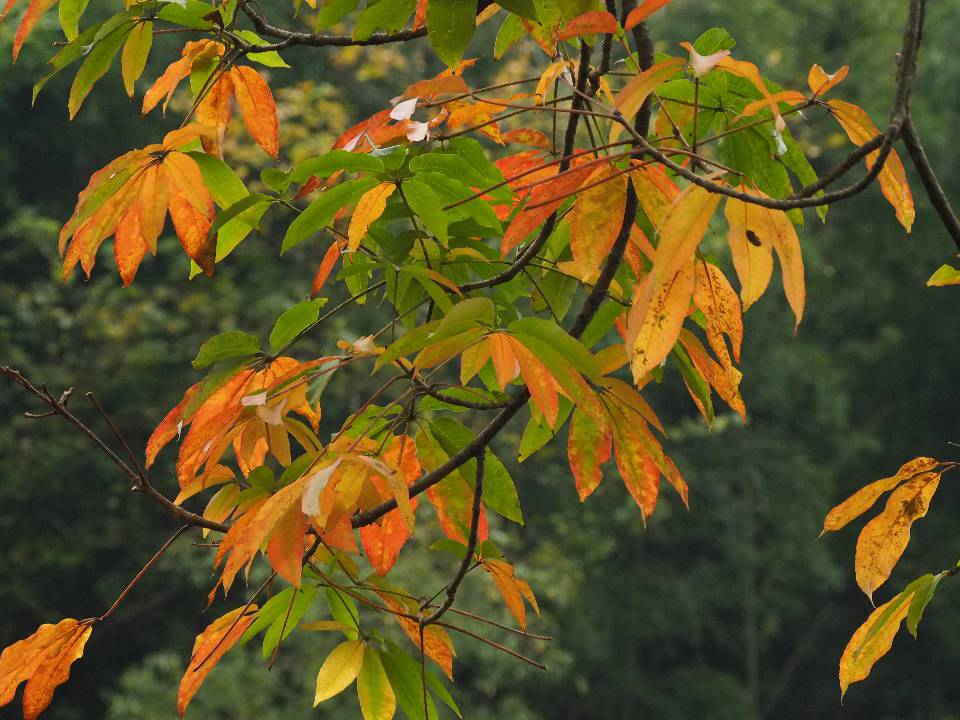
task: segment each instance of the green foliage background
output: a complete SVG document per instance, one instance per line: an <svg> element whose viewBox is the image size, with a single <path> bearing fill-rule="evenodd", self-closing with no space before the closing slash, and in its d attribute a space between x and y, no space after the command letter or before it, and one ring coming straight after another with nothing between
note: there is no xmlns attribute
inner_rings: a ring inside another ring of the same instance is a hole
<svg viewBox="0 0 960 720"><path fill-rule="evenodd" d="M832 209L825 227L809 212L802 236L808 270L809 309L796 339L785 304L773 291L748 313L743 370L749 425L723 417L708 438L687 396L661 388L655 403L671 421L672 452L692 485L690 513L668 497L645 531L634 503L611 475L584 506L579 505L560 441L532 466L513 467L527 519L526 529L493 527L495 538L529 578L546 612L536 630L556 637L549 645L527 643L524 650L551 665L546 674L461 640L456 694L470 719L627 718L960 718L960 616L954 582L943 583L916 642L900 636L893 651L840 707L835 669L842 647L870 609L852 580L853 531L816 541L822 518L835 501L915 455L952 456L946 441L959 441L957 291L924 288L924 280L952 251L914 182L919 217L912 237L904 237L877 189ZM0 360L55 388L77 384L76 406L93 389L138 446L194 377L188 363L204 337L233 327L265 333L280 311L305 295L323 246L309 243L277 261L276 235L251 237L217 269L216 278L187 282L185 260L167 245L125 292L104 253L92 281L59 282L55 235L90 173L121 152L153 140L178 117L141 119L117 80L102 83L72 125L66 122L64 78L53 81L29 113L30 90L53 32L35 37L14 72L5 49L0 65ZM20 419L31 400L8 384L0 386L0 644L7 645L48 620L99 614L175 527L153 506L131 494L122 477L61 421ZM173 717L178 682L196 632L217 615L204 607L211 576L208 552L182 543L147 578L118 613L97 632L46 717L53 719L149 720ZM801 87L809 64L852 66L842 94L882 120L891 88L903 5L889 0L799 4L760 0L678 0L653 23L658 49L677 53L674 43L721 24L739 41L736 52L784 86ZM323 151L347 123L381 108L405 83L438 69L425 44L405 50L290 52L293 71L276 71L272 82L293 118L281 123L284 152L296 160ZM310 711L313 677L330 639L311 636L285 646L276 669L267 674L253 645L228 657L210 677L188 714L194 718L342 717L356 709L355 698ZM917 124L949 193L960 198L960 161L952 134L960 114L960 68L951 60L957 9L932 3L913 104ZM948 481L881 599L921 572L949 567L960 557L959 495ZM360 400L356 384L342 378L329 387L324 413L337 418ZM358 333L368 309L328 327L312 350ZM449 558L420 557L403 561L410 578L451 572ZM466 601L497 614L486 588L467 582ZM171 458L168 452L153 475L169 491ZM516 448L517 429L503 439L503 457ZM256 165L259 151L239 146L237 154ZM474 53L489 53L490 37L475 40ZM7 49L12 25L0 28Z"/></svg>

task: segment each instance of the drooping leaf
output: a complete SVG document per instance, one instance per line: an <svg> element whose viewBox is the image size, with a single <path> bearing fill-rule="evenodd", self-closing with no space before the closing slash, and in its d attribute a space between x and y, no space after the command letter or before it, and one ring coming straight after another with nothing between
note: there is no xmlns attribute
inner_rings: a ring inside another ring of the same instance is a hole
<svg viewBox="0 0 960 720"><path fill-rule="evenodd" d="M337 646L326 658L319 671L317 677L314 706L338 694L348 687L357 677L364 663L364 657L366 644L358 640L348 640Z"/></svg>

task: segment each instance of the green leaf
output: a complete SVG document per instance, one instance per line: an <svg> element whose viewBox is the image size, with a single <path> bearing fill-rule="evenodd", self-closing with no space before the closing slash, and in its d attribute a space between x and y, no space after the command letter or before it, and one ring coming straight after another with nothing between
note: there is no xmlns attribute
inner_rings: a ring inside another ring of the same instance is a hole
<svg viewBox="0 0 960 720"><path fill-rule="evenodd" d="M588 324L581 337L581 341L584 346L591 348L603 339L612 329L616 320L626 309L622 304L610 301L603 304Z"/></svg>
<svg viewBox="0 0 960 720"><path fill-rule="evenodd" d="M503 464L488 448L485 457L485 469L482 498L488 508L506 518L523 525L523 517L514 481ZM449 417L442 417L429 423L434 436L446 453L453 456L474 439L474 433L463 425ZM471 485L475 486L477 469L476 460L472 459L461 467L461 472Z"/></svg>
<svg viewBox="0 0 960 720"><path fill-rule="evenodd" d="M424 706L420 668L420 664L393 642L387 642L386 649L381 655L381 660L397 698L398 703L410 720L437 720L436 708L431 696L427 696L427 715L424 714Z"/></svg>
<svg viewBox="0 0 960 720"><path fill-rule="evenodd" d="M78 27L78 23L90 0L60 0L58 9L60 22L61 27L68 41L74 41L78 36L79 32Z"/></svg>
<svg viewBox="0 0 960 720"><path fill-rule="evenodd" d="M943 286L956 285L960 284L960 270L956 269L949 265L945 264L939 267L931 277L927 281L927 286Z"/></svg>
<svg viewBox="0 0 960 720"><path fill-rule="evenodd" d="M495 41L494 50L494 59L499 60L514 45L525 35L525 29L519 15L511 14L506 17L499 30Z"/></svg>
<svg viewBox="0 0 960 720"><path fill-rule="evenodd" d="M498 3L501 7L511 13L531 20L538 21L538 16L535 4L532 0L504 0Z"/></svg>
<svg viewBox="0 0 960 720"><path fill-rule="evenodd" d="M289 605L295 588L288 587L276 594L261 606L254 621L246 630L241 638L240 643L244 644L271 625L277 617L284 613Z"/></svg>
<svg viewBox="0 0 960 720"><path fill-rule="evenodd" d="M461 559L466 552L466 545L450 538L442 538L433 542L428 549L449 553Z"/></svg>
<svg viewBox="0 0 960 720"><path fill-rule="evenodd" d="M446 244L448 240L447 223L447 217L442 208L442 204L437 196L428 185L414 178L410 178L402 183L401 187L403 195L414 214L422 220L427 229L437 237L442 243Z"/></svg>
<svg viewBox="0 0 960 720"><path fill-rule="evenodd" d="M441 679L433 673L427 670L426 675L427 685L439 699L459 717L463 717L456 703Z"/></svg>
<svg viewBox="0 0 960 720"><path fill-rule="evenodd" d="M279 643L286 639L299 623L316 596L317 587L308 587L297 590L291 605L288 603L281 613L274 619L264 635L262 649L262 656L265 660L272 655Z"/></svg>
<svg viewBox="0 0 960 720"><path fill-rule="evenodd" d="M567 398L559 397L559 409L557 425L557 431L553 429L544 421L542 415L536 421L532 416L521 437L518 453L518 462L523 462L541 449L554 438L558 430L564 425L574 406Z"/></svg>
<svg viewBox="0 0 960 720"><path fill-rule="evenodd" d="M439 57L452 69L458 65L476 29L476 3L463 0L428 0L427 11L427 24L429 41Z"/></svg>
<svg viewBox="0 0 960 720"><path fill-rule="evenodd" d="M187 0L182 3L172 3L166 4L158 11L158 19L177 25L188 28L200 30L207 30L212 28L212 22L203 18L211 14L211 5L200 0Z"/></svg>
<svg viewBox="0 0 960 720"><path fill-rule="evenodd" d="M416 8L416 0L380 0L368 4L358 17L353 35L355 40L366 40L377 30L392 32L399 31L406 25L407 21Z"/></svg>
<svg viewBox="0 0 960 720"><path fill-rule="evenodd" d="M99 37L81 65L71 87L68 103L69 117L73 119L95 83L108 71L113 60L127 36L134 26L127 13L123 13L106 22L97 33ZM112 20L117 22L111 25Z"/></svg>
<svg viewBox="0 0 960 720"><path fill-rule="evenodd" d="M79 60L86 52L104 23L98 23L85 29L81 34L58 51L48 62L53 68L34 84L32 95L32 102L35 102L38 95L47 82L64 68Z"/></svg>
<svg viewBox="0 0 960 720"><path fill-rule="evenodd" d="M710 386L699 371L695 368L687 352L678 344L672 351L670 356L680 373L690 391L703 407L708 428L712 428L715 418L714 407L712 401Z"/></svg>
<svg viewBox="0 0 960 720"><path fill-rule="evenodd" d="M267 67L278 68L288 68L290 67L277 51L268 51L266 52L251 52L246 55L247 59ZM270 44L251 30L235 30L234 34L246 40L254 45L266 45Z"/></svg>
<svg viewBox="0 0 960 720"><path fill-rule="evenodd" d="M259 219L268 207L273 204L274 200L272 196L261 193L254 193L243 198L231 205L222 212L217 214L209 232L212 234L217 232L223 227L235 219L249 225L251 229L259 223ZM253 223L247 223L246 218L254 218ZM251 209L255 209L252 215Z"/></svg>
<svg viewBox="0 0 960 720"><path fill-rule="evenodd" d="M736 45L736 41L732 38L726 29L718 27L714 27L709 29L700 35L694 43L694 47L699 54L704 55L709 55L724 50L732 49Z"/></svg>
<svg viewBox="0 0 960 720"><path fill-rule="evenodd" d="M355 601L350 596L335 588L327 587L325 593L327 603L333 618L352 630L347 635L348 639L355 640L359 637L359 611Z"/></svg>
<svg viewBox="0 0 960 720"><path fill-rule="evenodd" d="M358 178L347 181L324 192L305 209L290 225L285 234L281 250L282 254L317 232L327 227L332 222L335 215L340 209L356 202L362 195L379 183L375 178Z"/></svg>
<svg viewBox="0 0 960 720"><path fill-rule="evenodd" d="M338 171L376 173L381 173L385 171L384 162L377 157L367 153L356 153L338 149L317 157L310 158L297 165L289 174L290 182L301 183L314 176L327 177Z"/></svg>
<svg viewBox="0 0 960 720"><path fill-rule="evenodd" d="M944 577L944 572L936 575L927 574L918 579L915 589L915 594L911 601L906 620L906 626L912 637L917 638L918 625L922 618L926 607L933 598L940 580Z"/></svg>
<svg viewBox="0 0 960 720"><path fill-rule="evenodd" d="M187 153L199 166L204 183L207 187L215 203L222 208L227 208L250 194L246 187L230 166L222 160L204 152L192 151Z"/></svg>
<svg viewBox="0 0 960 720"><path fill-rule="evenodd" d="M358 4L358 0L326 0L318 11L316 18L316 29L319 31L331 27L356 8Z"/></svg>
<svg viewBox="0 0 960 720"><path fill-rule="evenodd" d="M269 338L271 353L275 356L294 339L318 320L320 310L327 302L327 298L318 298L311 300L305 300L284 311L277 319Z"/></svg>
<svg viewBox="0 0 960 720"><path fill-rule="evenodd" d="M419 179L428 184L446 208L457 203L462 203L446 210L450 223L469 218L475 220L478 225L488 233L494 235L501 235L503 231L499 220L488 202L479 197L463 202L475 195L474 190L458 180L438 172L422 172L415 175Z"/></svg>
<svg viewBox="0 0 960 720"><path fill-rule="evenodd" d="M192 364L195 369L203 368L225 359L252 355L260 351L259 340L254 336L242 331L229 331L213 336L204 342Z"/></svg>

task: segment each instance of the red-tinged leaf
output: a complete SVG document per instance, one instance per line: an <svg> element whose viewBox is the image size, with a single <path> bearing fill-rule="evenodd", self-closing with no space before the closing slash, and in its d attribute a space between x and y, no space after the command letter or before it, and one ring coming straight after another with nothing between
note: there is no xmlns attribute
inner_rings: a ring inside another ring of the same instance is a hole
<svg viewBox="0 0 960 720"><path fill-rule="evenodd" d="M633 386L617 378L605 377L603 381L603 386L608 397L613 397L621 406L658 430L662 435L666 435L666 431L659 418L653 409Z"/></svg>
<svg viewBox="0 0 960 720"><path fill-rule="evenodd" d="M597 488L602 479L602 464L610 460L611 452L612 433L608 418L605 415L599 423L581 411L575 410L572 417L568 432L567 454L581 503Z"/></svg>
<svg viewBox="0 0 960 720"><path fill-rule="evenodd" d="M557 384L547 367L524 345L515 338L508 335L506 337L509 342L532 400L544 416L548 424L552 429L556 425L559 413L559 403L557 393Z"/></svg>
<svg viewBox="0 0 960 720"><path fill-rule="evenodd" d="M833 508L827 515L820 536L827 532L839 530L868 510L882 494L891 490L902 482L922 473L930 471L937 467L941 462L933 458L925 457L918 457L902 465L896 474L873 482L858 490L845 500Z"/></svg>
<svg viewBox="0 0 960 720"><path fill-rule="evenodd" d="M629 12L623 26L626 30L630 30L655 12L671 2L671 0L646 0L640 5Z"/></svg>
<svg viewBox="0 0 960 720"><path fill-rule="evenodd" d="M895 150L891 150L878 176L878 181L884 195L895 210L898 220L909 233L915 217L915 209L911 191L908 184L903 163ZM826 103L853 144L861 146L881 133L867 113L861 107L839 100L831 100ZM866 164L868 168L872 168L879 151L867 155Z"/></svg>
<svg viewBox="0 0 960 720"><path fill-rule="evenodd" d="M245 608L237 608L211 623L195 640L189 664L180 682L177 703L177 712L182 717L191 701L206 678L220 660L240 639L256 617L257 605L253 604Z"/></svg>
<svg viewBox="0 0 960 720"><path fill-rule="evenodd" d="M930 502L938 487L940 479L940 473L928 472L916 475L892 491L883 511L866 525L858 537L855 559L856 580L859 586L871 600L874 591L888 579L893 569L909 543L912 523L926 515Z"/></svg>
<svg viewBox="0 0 960 720"><path fill-rule="evenodd" d="M588 167L571 169L553 179L536 186L528 196L527 205L530 209L524 209L515 216L506 230L501 241L501 258L505 256L520 244L533 232L545 222L549 216L563 204L589 176L593 169ZM537 182L527 177L525 183Z"/></svg>
<svg viewBox="0 0 960 720"><path fill-rule="evenodd" d="M0 21L4 20L13 8L17 1L18 0L6 0L2 10L0 10Z"/></svg>
<svg viewBox="0 0 960 720"><path fill-rule="evenodd" d="M367 233L369 226L383 214L388 199L397 188L397 184L384 182L377 185L365 193L358 201L348 228L348 243L347 247L350 252L356 251L359 247L362 240Z"/></svg>
<svg viewBox="0 0 960 720"><path fill-rule="evenodd" d="M5 648L0 656L0 708L12 701L20 684L26 681L22 702L24 720L34 720L50 705L55 689L69 678L70 670L73 663L82 656L85 645L92 631L93 622L65 619L56 624L43 624L32 635Z"/></svg>
<svg viewBox="0 0 960 720"><path fill-rule="evenodd" d="M12 49L13 62L16 62L23 45L34 29L39 20L58 0L31 0L19 25L14 38ZM4 17L12 7L12 3L8 2L3 12Z"/></svg>
<svg viewBox="0 0 960 720"><path fill-rule="evenodd" d="M547 149L551 148L551 142L549 137L543 132L539 130L528 128L518 128L503 133L502 138L505 143L511 143L525 145L538 148Z"/></svg>
<svg viewBox="0 0 960 720"><path fill-rule="evenodd" d="M723 345L721 334L725 334L729 338L735 360L739 363L743 332L743 324L741 306L737 295L721 270L715 265L701 258L696 261L696 287L694 295L694 303L703 313L707 320L707 333L710 344L719 355L722 351L716 348L718 344Z"/></svg>
<svg viewBox="0 0 960 720"><path fill-rule="evenodd" d="M638 429L640 421L620 405L614 404L610 410L610 414L614 446L614 453L618 469L628 491L640 508L644 526L647 518L652 515L656 507L659 491L660 471L648 453Z"/></svg>
<svg viewBox="0 0 960 720"><path fill-rule="evenodd" d="M298 504L293 504L278 521L267 545L267 556L271 566L280 576L292 585L299 587L301 582L303 558L306 542L307 521Z"/></svg>
<svg viewBox="0 0 960 720"><path fill-rule="evenodd" d="M139 266L147 250L140 226L138 208L135 203L116 227L114 239L114 256L124 286L128 287L132 282Z"/></svg>
<svg viewBox="0 0 960 720"><path fill-rule="evenodd" d="M695 368L725 403L739 415L744 422L746 421L746 408L740 393L739 386L743 374L729 363L723 364L717 362L711 357L695 335L687 329L682 329L679 339Z"/></svg>
<svg viewBox="0 0 960 720"><path fill-rule="evenodd" d="M618 93L615 100L615 107L627 121L631 121L651 94L658 86L682 72L685 63L682 58L669 58L654 65L630 80ZM611 129L609 141L615 143L625 128L619 123L614 123Z"/></svg>
<svg viewBox="0 0 960 720"><path fill-rule="evenodd" d="M695 288L695 273L692 261L688 261L665 283L654 292L651 276L647 276L637 287L635 298L627 319L627 344L634 381L638 383L652 370L664 361L677 341L684 319L688 312Z"/></svg>
<svg viewBox="0 0 960 720"><path fill-rule="evenodd" d="M562 40L597 33L604 33L611 34L616 32L619 26L616 18L611 13L603 11L591 11L582 14L566 23L557 33L557 39Z"/></svg>
<svg viewBox="0 0 960 720"><path fill-rule="evenodd" d="M341 252L340 245L338 240L334 240L326 252L315 274L311 288L311 297L316 297L322 289L341 256Z"/></svg>
<svg viewBox="0 0 960 720"><path fill-rule="evenodd" d="M163 98L163 110L165 111L174 92L181 82L189 76L195 61L201 58L210 59L223 55L224 47L221 43L205 39L186 43L182 51L180 59L170 64L164 72L145 93L141 110L142 114L148 114Z"/></svg>
<svg viewBox="0 0 960 720"><path fill-rule="evenodd" d="M741 112L741 117L751 117L762 110L771 106L771 102L779 107L779 103L784 103L794 106L805 103L807 99L803 94L797 91L782 91L771 95L768 99L757 100L747 104Z"/></svg>
<svg viewBox="0 0 960 720"><path fill-rule="evenodd" d="M184 411L202 387L202 382L193 385L186 391L181 401L173 408L167 414L153 432L147 442L145 456L145 466L149 470L160 450L181 432L184 422Z"/></svg>
<svg viewBox="0 0 960 720"><path fill-rule="evenodd" d="M682 267L690 263L708 227L721 196L710 192L696 185L689 185L677 198L658 227L659 238L656 253L650 275L653 291L657 292L665 282L673 278Z"/></svg>
<svg viewBox="0 0 960 720"><path fill-rule="evenodd" d="M474 493L473 488L459 471L454 471L444 480L428 488L427 497L436 510L441 528L446 536L459 542L466 543L471 530L472 510ZM428 471L436 469L450 458L428 430L422 428L416 439L417 455L424 469ZM485 511L482 505L478 530L478 543L487 538L487 524Z"/></svg>
<svg viewBox="0 0 960 720"><path fill-rule="evenodd" d="M396 512L389 512L379 523L361 527L359 532L365 553L377 575L384 576L390 571L397 560L402 547L412 535L400 514Z"/></svg>
<svg viewBox="0 0 960 720"><path fill-rule="evenodd" d="M773 268L772 245L776 230L764 208L732 198L728 198L725 207L725 216L729 226L728 241L732 258L741 286L741 296L744 312L763 295L769 283Z"/></svg>
<svg viewBox="0 0 960 720"><path fill-rule="evenodd" d="M814 97L818 97L824 94L842 81L847 75L849 71L849 66L843 66L835 72L831 74L827 73L820 65L814 64L811 68L808 74L808 85Z"/></svg>
<svg viewBox="0 0 960 720"><path fill-rule="evenodd" d="M403 98L418 98L428 101L444 95L458 95L470 93L470 89L461 75L450 74L445 71L436 77L414 83L408 86L403 94Z"/></svg>
<svg viewBox="0 0 960 720"><path fill-rule="evenodd" d="M175 231L185 252L201 269L208 276L213 274L216 248L216 237L210 235L214 213L213 204L208 195L208 208L206 213L198 212L190 198L185 195L177 184L172 184L169 200L169 210Z"/></svg>
<svg viewBox="0 0 960 720"><path fill-rule="evenodd" d="M487 342L500 389L503 390L520 373L520 368L508 335L504 333L492 333L487 338Z"/></svg>
<svg viewBox="0 0 960 720"><path fill-rule="evenodd" d="M277 160L279 149L278 123L274 98L268 84L258 72L249 66L233 66L230 71L235 97L244 123L250 135L267 154Z"/></svg>
<svg viewBox="0 0 960 720"><path fill-rule="evenodd" d="M425 27L426 23L426 17L428 0L417 0L417 4L412 29L415 30Z"/></svg>
<svg viewBox="0 0 960 720"><path fill-rule="evenodd" d="M455 652L453 643L448 633L440 626L434 624L424 627L424 636L423 649L424 655L438 665L449 679L453 680L452 665ZM386 606L396 613L403 613L416 615L418 610L417 602L387 591L376 591ZM420 627L416 621L398 614L392 615L412 643L420 650Z"/></svg>
<svg viewBox="0 0 960 720"><path fill-rule="evenodd" d="M612 165L601 167L593 172L583 184L590 188L578 194L577 199L569 215L570 229L570 245L577 276L591 285L596 279L621 229L626 201L628 178Z"/></svg>

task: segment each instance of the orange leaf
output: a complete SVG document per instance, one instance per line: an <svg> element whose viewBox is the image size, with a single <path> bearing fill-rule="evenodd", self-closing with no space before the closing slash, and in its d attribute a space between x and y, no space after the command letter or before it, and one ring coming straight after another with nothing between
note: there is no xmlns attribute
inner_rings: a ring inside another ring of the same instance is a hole
<svg viewBox="0 0 960 720"><path fill-rule="evenodd" d="M19 25L14 38L12 50L13 62L17 60L23 44L32 32L40 18L58 1L56 0L31 0ZM6 16L12 6L11 2L8 2L3 12L3 16Z"/></svg>
<svg viewBox="0 0 960 720"><path fill-rule="evenodd" d="M845 500L833 508L827 515L820 536L827 532L839 530L868 510L882 494L891 490L902 482L919 474L930 471L940 464L937 459L926 457L918 457L902 465L896 474L873 482L858 490Z"/></svg>
<svg viewBox="0 0 960 720"><path fill-rule="evenodd" d="M510 343L519 368L534 403L543 414L548 424L552 429L556 425L559 412L559 403L557 393L557 384L547 367L525 346L519 341L511 336L507 335L507 339Z"/></svg>
<svg viewBox="0 0 960 720"><path fill-rule="evenodd" d="M130 285L147 250L146 244L142 236L139 219L138 207L134 204L116 227L114 238L114 255L122 281L125 287Z"/></svg>
<svg viewBox="0 0 960 720"><path fill-rule="evenodd" d="M640 508L643 522L654 512L658 500L660 471L654 461L646 451L645 446L638 430L639 420L620 405L614 405L610 411L616 461L619 472L628 491Z"/></svg>
<svg viewBox="0 0 960 720"><path fill-rule="evenodd" d="M858 538L855 561L857 583L871 600L873 592L888 579L893 569L909 542L912 523L926 514L931 500L938 487L940 473L927 472L915 476L901 485L892 492L883 511L866 525Z"/></svg>
<svg viewBox="0 0 960 720"><path fill-rule="evenodd" d="M517 376L520 370L518 362L508 335L499 332L488 335L487 340L490 350L490 355L501 391Z"/></svg>
<svg viewBox="0 0 960 720"><path fill-rule="evenodd" d="M136 202L140 233L146 246L155 255L157 248L157 240L162 232L169 202L169 192L170 182L167 169L161 163L152 165L144 171L142 184Z"/></svg>
<svg viewBox="0 0 960 720"><path fill-rule="evenodd" d="M515 576L515 569L510 563L500 559L489 558L482 561L481 566L491 576L501 595L507 608L516 621L522 631L526 631L526 609L524 603L525 597L539 616L539 610L532 592L528 584Z"/></svg>
<svg viewBox="0 0 960 720"><path fill-rule="evenodd" d="M224 47L221 43L209 40L200 40L186 43L181 53L182 57L178 60L170 64L164 72L145 93L141 110L142 114L147 114L164 98L163 109L165 111L174 92L180 83L190 75L194 62L200 58L213 58L223 55Z"/></svg>
<svg viewBox="0 0 960 720"><path fill-rule="evenodd" d="M625 30L630 30L658 10L670 3L672 0L645 0L641 5L631 10L626 19L624 25Z"/></svg>
<svg viewBox="0 0 960 720"><path fill-rule="evenodd" d="M895 150L891 150L878 176L878 181L884 195L894 208L897 218L906 230L910 232L915 216L915 208L902 161ZM854 145L860 146L880 134L880 132L867 113L861 107L839 100L831 100L826 103ZM866 166L871 169L879 151L875 151L866 157Z"/></svg>
<svg viewBox="0 0 960 720"><path fill-rule="evenodd" d="M841 82L847 75L849 71L849 66L843 66L833 73L829 75L819 64L814 64L811 68L808 74L808 85L815 98L825 93Z"/></svg>
<svg viewBox="0 0 960 720"><path fill-rule="evenodd" d="M631 121L646 100L657 86L670 79L681 72L685 63L682 58L670 58L659 62L630 80L618 93L615 100L615 107L626 120ZM616 142L623 130L623 126L619 123L614 123L611 129L609 142Z"/></svg>
<svg viewBox="0 0 960 720"><path fill-rule="evenodd" d="M636 167L630 174L632 183L641 208L653 227L659 227L667 213L681 192L675 183L666 174L661 167L654 165Z"/></svg>
<svg viewBox="0 0 960 720"><path fill-rule="evenodd" d="M358 201L348 228L348 251L353 252L358 249L363 238L367 233L369 226L382 215L386 207L386 203L397 187L395 183L388 183L384 182L377 185L365 193Z"/></svg>
<svg viewBox="0 0 960 720"><path fill-rule="evenodd" d="M25 720L33 720L50 705L55 689L68 679L72 664L82 656L85 645L92 631L94 622L63 619L58 624L42 624L34 634L7 647L0 655L0 707L12 702L19 684L26 682L23 698L23 713Z"/></svg>
<svg viewBox="0 0 960 720"><path fill-rule="evenodd" d="M695 288L695 274L693 262L688 262L676 271L673 277L654 291L651 276L647 276L637 287L634 302L628 315L627 326L628 354L631 358L631 368L635 384L639 383L645 375L662 363L669 354L678 339L683 322L688 312Z"/></svg>
<svg viewBox="0 0 960 720"><path fill-rule="evenodd" d="M340 244L338 240L334 240L326 252L317 270L312 283L311 292L311 297L316 297L324 286L330 274L341 256Z"/></svg>
<svg viewBox="0 0 960 720"><path fill-rule="evenodd" d="M299 587L301 582L303 559L307 526L307 521L298 504L294 504L286 512L277 523L273 531L267 546L267 556L272 567L283 578L293 585Z"/></svg>
<svg viewBox="0 0 960 720"><path fill-rule="evenodd" d="M455 653L453 643L445 629L435 624L424 627L424 636L423 649L424 655L438 665L449 679L453 680L453 673L452 664ZM407 605L403 604L399 596L386 592L376 591L385 604L395 612L411 614L416 614L417 607L414 601ZM393 616L407 636L416 647L420 649L420 627L416 621L395 613Z"/></svg>
<svg viewBox="0 0 960 720"><path fill-rule="evenodd" d="M557 40L564 40L575 37L597 33L606 33L611 34L616 32L619 26L617 20L611 13L603 11L591 11L582 14L573 19L560 29L557 35Z"/></svg>
<svg viewBox="0 0 960 720"><path fill-rule="evenodd" d="M580 193L569 215L570 229L570 247L577 276L588 283L594 282L620 231L626 204L627 176L623 174L616 175L620 170L609 164L596 170L584 181L585 187L599 183Z"/></svg>
<svg viewBox="0 0 960 720"><path fill-rule="evenodd" d="M743 374L730 364L725 352L720 356L728 362L719 363L712 359L697 337L690 330L682 329L679 339L695 368L717 393L719 397L746 422L746 408L740 393L739 386Z"/></svg>
<svg viewBox="0 0 960 720"><path fill-rule="evenodd" d="M222 72L211 85L196 107L195 116L198 124L211 129L211 134L203 139L204 150L212 154L222 158L221 146L231 117L231 106L230 101L234 94L234 88L230 73Z"/></svg>
<svg viewBox="0 0 960 720"><path fill-rule="evenodd" d="M542 131L529 128L518 128L503 133L502 138L505 143L515 143L539 148L548 149L551 147L551 142L549 137Z"/></svg>
<svg viewBox="0 0 960 720"><path fill-rule="evenodd" d="M216 243L216 238L210 234L214 212L213 204L207 194L207 212L199 212L195 207L196 197L193 201L186 196L178 185L172 184L169 200L169 210L176 234L186 254L208 275L212 275L214 270Z"/></svg>
<svg viewBox="0 0 960 720"><path fill-rule="evenodd" d="M569 425L567 450L569 463L574 476L579 497L582 503L598 486L602 479L601 465L610 459L612 435L610 425L606 416L602 416L602 422L597 422L580 410L575 410Z"/></svg>
<svg viewBox="0 0 960 720"><path fill-rule="evenodd" d="M257 606L253 604L246 608L246 615L243 608L237 608L211 623L195 640L189 665L181 680L178 691L177 712L182 717L192 699L205 679L223 656L236 644L256 617Z"/></svg>
<svg viewBox="0 0 960 720"><path fill-rule="evenodd" d="M275 101L269 86L259 73L250 66L234 66L230 70L235 95L242 119L250 135L268 155L277 160L279 149L278 126Z"/></svg>

